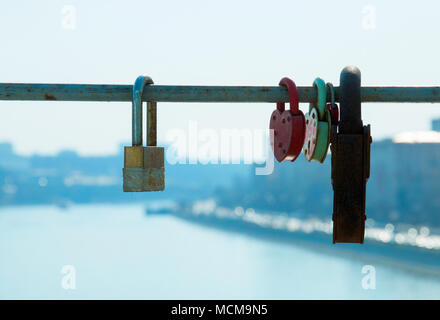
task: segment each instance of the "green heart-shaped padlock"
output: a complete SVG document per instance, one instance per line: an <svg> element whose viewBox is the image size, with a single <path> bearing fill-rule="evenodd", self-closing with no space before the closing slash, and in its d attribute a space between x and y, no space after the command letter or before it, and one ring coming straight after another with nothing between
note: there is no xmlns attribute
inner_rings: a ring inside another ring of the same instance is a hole
<svg viewBox="0 0 440 320"><path fill-rule="evenodd" d="M308 161L314 160L322 163L325 159L327 154L330 141L331 117L330 112L326 110L327 90L327 86L323 79L316 78L313 85L317 90L317 101L310 104L309 111L305 116L306 124L306 129L304 147L304 152L305 156Z"/></svg>

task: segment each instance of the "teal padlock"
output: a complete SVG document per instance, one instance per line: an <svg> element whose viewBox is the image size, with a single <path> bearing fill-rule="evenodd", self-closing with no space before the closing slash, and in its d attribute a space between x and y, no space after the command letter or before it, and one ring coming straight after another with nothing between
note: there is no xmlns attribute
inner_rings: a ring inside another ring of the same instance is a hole
<svg viewBox="0 0 440 320"><path fill-rule="evenodd" d="M331 120L330 112L326 109L327 91L327 87L325 81L320 78L316 78L313 84L317 91L317 101L310 104L309 111L305 116L306 122L306 131L304 145L303 149L305 156L308 161L314 160L323 163L328 152L330 140Z"/></svg>

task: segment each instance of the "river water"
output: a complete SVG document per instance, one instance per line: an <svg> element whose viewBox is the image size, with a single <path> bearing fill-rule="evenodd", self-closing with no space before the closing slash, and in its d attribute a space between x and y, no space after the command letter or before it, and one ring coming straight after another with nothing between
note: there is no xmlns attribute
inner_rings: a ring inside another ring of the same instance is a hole
<svg viewBox="0 0 440 320"><path fill-rule="evenodd" d="M243 235L209 228L187 222L173 216L145 216L143 205L76 205L65 209L49 206L8 207L0 209L0 299L171 299L435 299L440 298L440 279L420 275L375 264L375 289L371 289L373 273L362 274L362 269L366 262L317 252L290 244L261 240ZM362 282L367 275L370 289L363 289Z"/></svg>

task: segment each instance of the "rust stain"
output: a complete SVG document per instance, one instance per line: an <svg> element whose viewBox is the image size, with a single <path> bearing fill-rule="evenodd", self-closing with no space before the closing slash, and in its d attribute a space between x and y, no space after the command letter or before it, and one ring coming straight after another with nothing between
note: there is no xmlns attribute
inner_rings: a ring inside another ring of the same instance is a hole
<svg viewBox="0 0 440 320"><path fill-rule="evenodd" d="M54 95L45 93L44 95L44 99L47 100L57 100L55 96Z"/></svg>

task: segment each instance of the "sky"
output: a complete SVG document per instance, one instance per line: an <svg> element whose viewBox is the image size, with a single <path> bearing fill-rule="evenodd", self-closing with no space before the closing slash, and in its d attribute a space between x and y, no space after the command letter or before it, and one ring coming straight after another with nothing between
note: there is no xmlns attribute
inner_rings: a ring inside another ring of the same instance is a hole
<svg viewBox="0 0 440 320"><path fill-rule="evenodd" d="M440 86L440 45L438 41L440 1L357 1L351 0L329 1L192 0L180 1L77 1L3 1L0 5L0 25L3 45L0 51L0 82L130 84L141 74L149 74L158 85L276 85L283 76L291 77L299 86L309 86L317 76L338 86L340 72L346 65L357 65L362 73L362 84L366 86ZM84 155L103 155L116 153L120 144L131 140L131 103L0 101L0 142L11 142L18 154L54 154L64 149L74 150ZM158 103L158 142L166 141L170 131L178 129L188 131L191 123L197 122L199 128L219 131L225 128L259 130L268 128L270 114L275 108L275 104L259 103L238 104L208 103ZM382 139L403 131L429 130L431 118L440 117L440 104L370 104L362 106L364 123L371 123L373 139ZM301 110L308 110L308 104L301 104Z"/></svg>

